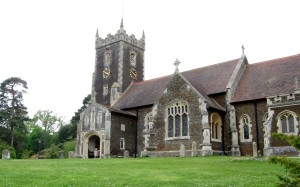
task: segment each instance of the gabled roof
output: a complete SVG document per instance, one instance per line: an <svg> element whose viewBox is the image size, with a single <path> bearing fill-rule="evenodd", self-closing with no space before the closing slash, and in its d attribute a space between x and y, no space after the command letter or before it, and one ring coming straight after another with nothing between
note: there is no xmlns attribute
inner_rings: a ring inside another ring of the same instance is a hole
<svg viewBox="0 0 300 187"><path fill-rule="evenodd" d="M208 95L225 92L226 91L226 87L237 64L239 60L240 59L235 59L233 60L204 67L182 72L182 75L197 89L202 86L202 87L206 93Z"/></svg>
<svg viewBox="0 0 300 187"><path fill-rule="evenodd" d="M281 94L290 93L295 89L295 83L294 79L296 76L300 77L300 54L291 56L272 60L262 62L248 65L245 70L243 75L238 85L234 96L232 101L236 102L266 98L268 96L272 96Z"/></svg>
<svg viewBox="0 0 300 187"><path fill-rule="evenodd" d="M192 86L200 93L206 96L212 94L225 92L228 82L237 64L239 59L235 59L230 61L195 69L187 71L181 73ZM135 107L150 105L154 104L158 99L161 93L162 93L172 76L171 75L132 84L130 88L129 87L120 99L114 106L114 107L122 109L134 108ZM215 102L210 102L215 104Z"/></svg>
<svg viewBox="0 0 300 187"><path fill-rule="evenodd" d="M130 88L128 88L120 99L114 106L114 107L122 109L139 107L140 106L145 106L154 104L154 103L158 98L163 91L169 81L171 77L172 76L164 76L166 77L162 77L145 81L139 82L132 84Z"/></svg>

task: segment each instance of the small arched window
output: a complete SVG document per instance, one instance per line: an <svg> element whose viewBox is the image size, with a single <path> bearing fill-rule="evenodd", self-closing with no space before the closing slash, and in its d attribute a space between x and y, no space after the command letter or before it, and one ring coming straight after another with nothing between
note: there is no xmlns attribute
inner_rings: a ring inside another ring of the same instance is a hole
<svg viewBox="0 0 300 187"><path fill-rule="evenodd" d="M277 117L277 121L278 133L288 134L292 134L297 135L298 133L298 127L297 129L298 124L297 120L296 115L294 112L290 111L282 111Z"/></svg>
<svg viewBox="0 0 300 187"><path fill-rule="evenodd" d="M120 149L125 149L125 138L120 138Z"/></svg>
<svg viewBox="0 0 300 187"><path fill-rule="evenodd" d="M221 141L222 135L222 120L219 114L217 113L212 113L211 116L211 121L210 125L211 129L211 137L212 141Z"/></svg>
<svg viewBox="0 0 300 187"><path fill-rule="evenodd" d="M247 114L245 114L241 116L239 122L240 141L243 142L252 142L252 124L250 118Z"/></svg>

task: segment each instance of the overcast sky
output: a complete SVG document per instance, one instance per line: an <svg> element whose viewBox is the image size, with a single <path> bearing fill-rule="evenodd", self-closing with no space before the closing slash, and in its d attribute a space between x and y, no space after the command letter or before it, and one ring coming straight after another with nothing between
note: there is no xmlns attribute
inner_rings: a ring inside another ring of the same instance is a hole
<svg viewBox="0 0 300 187"><path fill-rule="evenodd" d="M239 58L242 54L241 45L245 45L245 52L250 64L300 53L300 10L300 1L259 0L255 1L231 0L211 0L207 1L195 0L153 0L149 1L137 0L48 0L0 0L0 82L10 77L19 77L27 81L29 89L25 97L25 103L31 116L39 109L48 109L63 117L68 121L82 104L83 98L91 92L92 75L95 61L95 34L98 27L100 37L105 38L108 33L115 34L120 26L121 17L124 17L124 27L128 35L134 34L139 40L144 29L146 37L145 66L145 78L150 79L173 73L175 69L173 63L177 57L182 62L178 70L183 71Z"/></svg>

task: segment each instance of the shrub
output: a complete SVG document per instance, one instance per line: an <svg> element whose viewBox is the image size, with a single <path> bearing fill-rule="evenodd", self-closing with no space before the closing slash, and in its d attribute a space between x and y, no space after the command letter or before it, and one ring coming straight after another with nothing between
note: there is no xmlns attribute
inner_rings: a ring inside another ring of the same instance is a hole
<svg viewBox="0 0 300 187"><path fill-rule="evenodd" d="M52 144L49 149L48 148L45 152L45 156L48 160L49 159L59 158L59 152L60 148L56 145Z"/></svg>
<svg viewBox="0 0 300 187"><path fill-rule="evenodd" d="M68 156L68 152L71 151L75 151L76 142L75 140L72 140L64 142L62 146L64 151L65 157L66 159Z"/></svg>
<svg viewBox="0 0 300 187"><path fill-rule="evenodd" d="M289 187L300 186L300 163L295 161L290 160L284 157L270 157L269 160L272 163L276 164L278 163L284 166L287 172L287 175L282 176L278 176L278 177L280 181L278 184L278 186L285 187ZM286 135L277 133L273 133L272 136L278 139L287 141L289 143L297 149L300 150L300 137L298 136L290 135Z"/></svg>
<svg viewBox="0 0 300 187"><path fill-rule="evenodd" d="M31 157L32 153L32 151L26 149L22 151L21 155L21 159L29 159Z"/></svg>

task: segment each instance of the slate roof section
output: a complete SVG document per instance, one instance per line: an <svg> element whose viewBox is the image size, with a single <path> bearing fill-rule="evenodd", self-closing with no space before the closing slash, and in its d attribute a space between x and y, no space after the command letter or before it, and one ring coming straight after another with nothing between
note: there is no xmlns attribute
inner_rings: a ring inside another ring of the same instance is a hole
<svg viewBox="0 0 300 187"><path fill-rule="evenodd" d="M239 59L229 61L225 62L208 66L187 71L181 73L190 83L198 92L206 96L210 94L220 93L225 92L228 82L237 64ZM160 94L162 93L172 76L172 75L162 77L158 78L135 83L127 90L122 97L114 106L114 107L122 109L134 108L136 107L150 105L154 104L159 98ZM214 107L219 109L219 108L223 109L216 102L212 100L207 103L210 104ZM206 97L207 101L211 98Z"/></svg>
<svg viewBox="0 0 300 187"><path fill-rule="evenodd" d="M145 106L149 105L154 104L160 95L163 91L169 81L171 77L172 76L164 76L166 77L162 77L145 81L141 82L138 82L131 85L128 90L126 90L124 94L121 98L114 106L114 107L122 109L139 107L140 106Z"/></svg>
<svg viewBox="0 0 300 187"><path fill-rule="evenodd" d="M226 87L230 79L239 60L240 59L236 59L232 60L216 64L183 72L182 71L182 75L197 89L202 87L206 93L208 95L225 92L226 91Z"/></svg>
<svg viewBox="0 0 300 187"><path fill-rule="evenodd" d="M292 93L295 88L295 77L300 78L300 54L272 60L251 64L246 67L245 71L238 85L234 96L232 102L246 101L265 98L269 96L275 96L281 94Z"/></svg>

